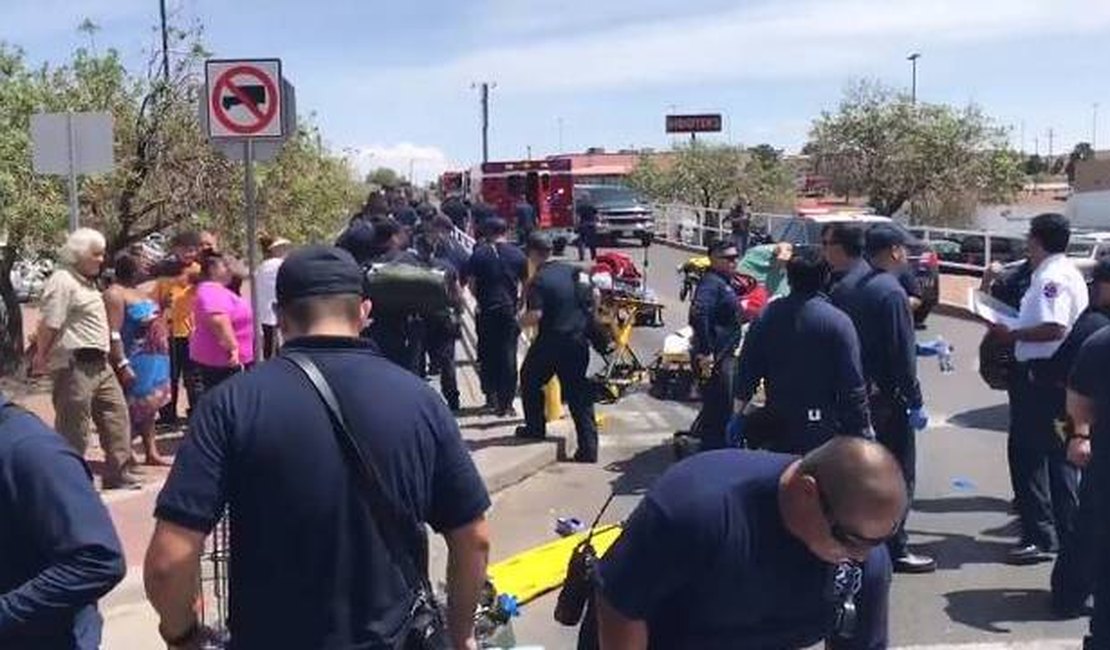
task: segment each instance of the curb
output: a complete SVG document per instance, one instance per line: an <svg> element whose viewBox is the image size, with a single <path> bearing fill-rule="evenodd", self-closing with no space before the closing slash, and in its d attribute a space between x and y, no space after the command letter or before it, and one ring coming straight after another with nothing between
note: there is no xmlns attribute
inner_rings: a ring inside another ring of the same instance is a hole
<svg viewBox="0 0 1110 650"><path fill-rule="evenodd" d="M933 313L939 315L971 322L982 323L983 321L977 317L964 307L955 304L940 302L933 309Z"/></svg>

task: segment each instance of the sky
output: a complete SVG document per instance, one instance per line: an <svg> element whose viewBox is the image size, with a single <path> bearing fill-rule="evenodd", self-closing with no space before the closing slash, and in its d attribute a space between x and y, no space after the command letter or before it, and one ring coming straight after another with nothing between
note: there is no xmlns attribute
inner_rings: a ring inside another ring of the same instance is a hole
<svg viewBox="0 0 1110 650"><path fill-rule="evenodd" d="M363 171L386 165L423 183L444 170L475 165L481 154L478 82L491 82L490 159L511 160L586 149L667 148L672 144L663 127L666 113L720 112L726 129L709 140L748 145L768 143L791 152L799 150L815 117L836 107L846 86L866 77L908 90L911 83L910 53L918 51L918 97L921 101L978 105L1011 131L1014 147L1048 153L1050 129L1056 154L1092 137L1097 120L1098 147L1110 149L1110 0L447 0L166 0L172 21L203 23L207 48L220 58L281 57L284 75L296 88L298 111L320 125L327 145ZM92 45L115 48L138 70L157 45L158 0L0 0L0 39L22 47L32 61L62 62L75 47L91 45L76 28L87 17L100 26Z"/></svg>

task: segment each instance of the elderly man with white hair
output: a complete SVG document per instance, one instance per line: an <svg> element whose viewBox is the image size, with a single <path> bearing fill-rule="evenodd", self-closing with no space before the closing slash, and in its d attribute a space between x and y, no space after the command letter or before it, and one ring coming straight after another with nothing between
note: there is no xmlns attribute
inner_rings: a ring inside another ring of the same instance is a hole
<svg viewBox="0 0 1110 650"><path fill-rule="evenodd" d="M70 234L61 252L61 264L44 286L33 367L35 374L50 373L53 383L53 404L56 412L55 429L83 456L86 450L90 419L96 424L101 446L106 455L106 468L102 481L103 489L133 489L141 487L141 481L131 473L132 457L128 409L117 373L127 373L127 360L118 353L113 356L113 338L119 335L111 332L104 301L96 281L105 257L106 242L104 236L96 230L81 228Z"/></svg>

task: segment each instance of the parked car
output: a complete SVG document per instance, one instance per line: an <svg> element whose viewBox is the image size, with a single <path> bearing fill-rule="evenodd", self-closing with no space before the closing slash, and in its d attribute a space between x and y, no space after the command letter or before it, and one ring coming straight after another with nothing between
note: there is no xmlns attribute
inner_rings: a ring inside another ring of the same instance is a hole
<svg viewBox="0 0 1110 650"><path fill-rule="evenodd" d="M654 237L654 223L652 207L649 202L632 189L617 185L575 185L574 190L575 202L589 200L598 210L597 234L600 238L609 240L614 242L622 238L637 238L644 247L649 246Z"/></svg>
<svg viewBox="0 0 1110 650"><path fill-rule="evenodd" d="M1073 236L1066 253L1087 280L1090 281L1092 272L1099 258L1110 255L1110 231L1077 235Z"/></svg>
<svg viewBox="0 0 1110 650"><path fill-rule="evenodd" d="M922 289L922 303L914 314L916 325L921 326L929 314L939 301L939 258L935 250L926 242L915 236L902 225L887 217L863 212L816 212L810 211L786 221L779 231L776 242L787 242L796 247L821 247L821 232L827 225L835 223L855 223L867 228L877 223L890 223L903 230L908 242L907 251L910 265Z"/></svg>
<svg viewBox="0 0 1110 650"><path fill-rule="evenodd" d="M1026 243L1023 237L992 236L990 239L991 261L1006 264L1023 259L1026 255ZM963 238L960 243L963 263L980 267L986 267L985 244L985 238L980 235L970 235Z"/></svg>

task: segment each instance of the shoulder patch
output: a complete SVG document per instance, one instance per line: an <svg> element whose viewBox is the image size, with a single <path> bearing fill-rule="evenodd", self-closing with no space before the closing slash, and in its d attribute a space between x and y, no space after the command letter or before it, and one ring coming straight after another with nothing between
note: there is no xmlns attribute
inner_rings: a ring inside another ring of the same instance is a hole
<svg viewBox="0 0 1110 650"><path fill-rule="evenodd" d="M1043 285L1043 294L1046 299L1055 299L1059 294L1059 286L1056 282L1048 281Z"/></svg>

